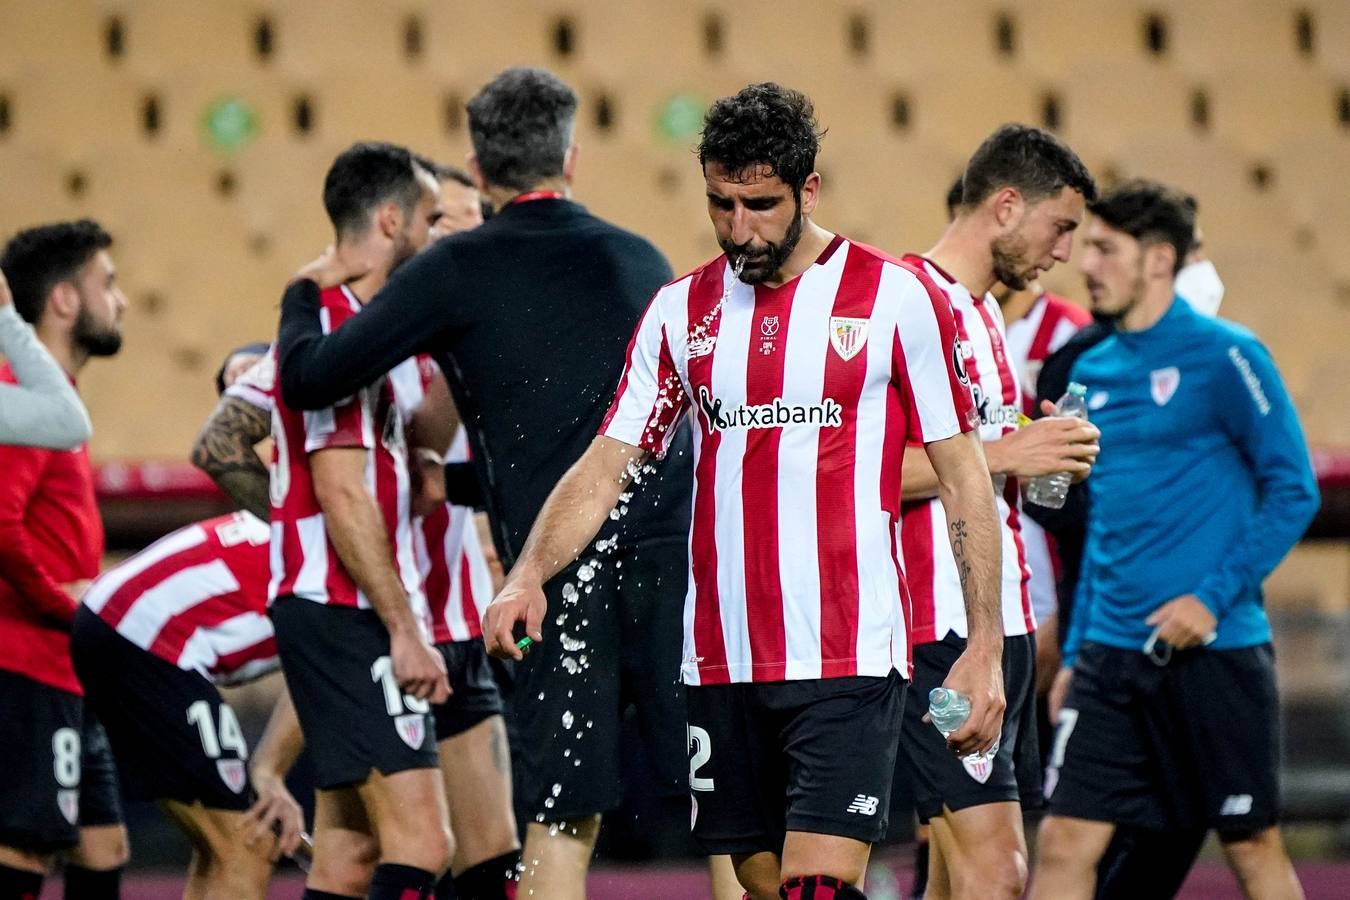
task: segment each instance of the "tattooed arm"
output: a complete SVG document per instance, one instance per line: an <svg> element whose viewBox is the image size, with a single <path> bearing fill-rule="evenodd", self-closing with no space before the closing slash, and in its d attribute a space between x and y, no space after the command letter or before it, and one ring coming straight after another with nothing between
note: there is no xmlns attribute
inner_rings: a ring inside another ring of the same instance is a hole
<svg viewBox="0 0 1350 900"><path fill-rule="evenodd" d="M238 398L227 396L222 398L204 424L194 443L191 454L192 463L211 477L238 506L265 521L269 520L269 476L267 467L254 449L256 445L270 434L270 416L267 411Z"/></svg>
<svg viewBox="0 0 1350 900"><path fill-rule="evenodd" d="M988 466L976 431L925 445L939 482L939 494L948 524L948 534L965 601L969 637L966 648L943 684L971 697L972 713L964 726L950 736L950 744L960 752L981 751L989 747L1000 732L1005 704L1002 681L1003 624L1001 606L1001 540Z"/></svg>

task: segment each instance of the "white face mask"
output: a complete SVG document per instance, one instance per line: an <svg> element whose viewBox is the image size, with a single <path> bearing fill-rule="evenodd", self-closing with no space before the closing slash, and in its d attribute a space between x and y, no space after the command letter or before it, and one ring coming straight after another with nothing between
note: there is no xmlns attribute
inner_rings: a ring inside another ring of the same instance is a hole
<svg viewBox="0 0 1350 900"><path fill-rule="evenodd" d="M1174 283L1175 292L1188 302L1200 314L1212 317L1216 315L1224 294L1224 286L1213 263L1207 259L1185 265L1177 274Z"/></svg>

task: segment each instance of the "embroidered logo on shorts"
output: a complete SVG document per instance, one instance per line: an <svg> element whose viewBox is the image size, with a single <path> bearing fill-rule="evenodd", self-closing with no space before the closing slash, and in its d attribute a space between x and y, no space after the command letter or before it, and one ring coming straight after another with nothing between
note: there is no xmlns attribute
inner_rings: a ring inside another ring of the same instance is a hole
<svg viewBox="0 0 1350 900"><path fill-rule="evenodd" d="M849 805L846 811L849 813L871 816L875 815L878 809L879 801L878 797L858 794Z"/></svg>
<svg viewBox="0 0 1350 900"><path fill-rule="evenodd" d="M1224 801L1220 810L1220 816L1245 816L1251 813L1253 806L1253 798L1251 794L1229 795Z"/></svg>
<svg viewBox="0 0 1350 900"><path fill-rule="evenodd" d="M246 785L247 780L244 762L239 759L217 759L216 766L219 774L224 784L232 791L237 794L242 793Z"/></svg>
<svg viewBox="0 0 1350 900"><path fill-rule="evenodd" d="M978 754L960 758L968 775L980 784L987 783L993 771L993 754L986 755Z"/></svg>
<svg viewBox="0 0 1350 900"><path fill-rule="evenodd" d="M416 713L397 716L394 721L396 729L401 739L412 749L420 749L424 741L426 730L426 719L424 714Z"/></svg>
<svg viewBox="0 0 1350 900"><path fill-rule="evenodd" d="M57 792L57 804L64 817L71 825L75 825L78 819L79 803L79 789L64 789Z"/></svg>

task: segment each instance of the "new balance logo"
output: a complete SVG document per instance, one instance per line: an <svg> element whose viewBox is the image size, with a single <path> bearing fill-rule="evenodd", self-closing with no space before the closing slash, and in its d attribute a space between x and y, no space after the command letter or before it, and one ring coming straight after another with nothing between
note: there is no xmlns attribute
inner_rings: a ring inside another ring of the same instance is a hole
<svg viewBox="0 0 1350 900"><path fill-rule="evenodd" d="M1251 813L1253 805L1253 797L1249 793L1239 795L1231 795L1226 798L1221 806L1220 815L1225 816L1243 816Z"/></svg>
<svg viewBox="0 0 1350 900"><path fill-rule="evenodd" d="M850 813L872 816L876 814L879 802L878 797L858 794L849 805L846 811Z"/></svg>

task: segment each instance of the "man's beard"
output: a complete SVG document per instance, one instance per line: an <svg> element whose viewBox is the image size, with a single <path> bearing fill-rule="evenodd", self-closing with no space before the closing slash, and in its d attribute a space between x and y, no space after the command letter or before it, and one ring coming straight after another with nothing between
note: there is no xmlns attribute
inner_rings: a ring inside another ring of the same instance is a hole
<svg viewBox="0 0 1350 900"><path fill-rule="evenodd" d="M768 243L753 256L747 254L750 245L738 245L728 241L718 241L733 266L740 260L744 263L738 277L744 283L753 285L770 281L778 274L799 243L804 230L801 213L801 207L799 199L796 204L796 213L782 240L777 243Z"/></svg>
<svg viewBox="0 0 1350 900"><path fill-rule="evenodd" d="M389 276L418 252L406 234L400 234L394 247L391 267L389 271Z"/></svg>
<svg viewBox="0 0 1350 900"><path fill-rule="evenodd" d="M72 333L72 341L75 347L94 357L109 357L118 354L122 344L122 335L116 324L106 327L97 323L89 312L87 307L82 303Z"/></svg>
<svg viewBox="0 0 1350 900"><path fill-rule="evenodd" d="M1026 249L1026 241L1014 233L996 238L991 248L993 263L993 272L996 280L1014 291L1025 290L1033 279L1034 266L1028 266L1025 261Z"/></svg>

